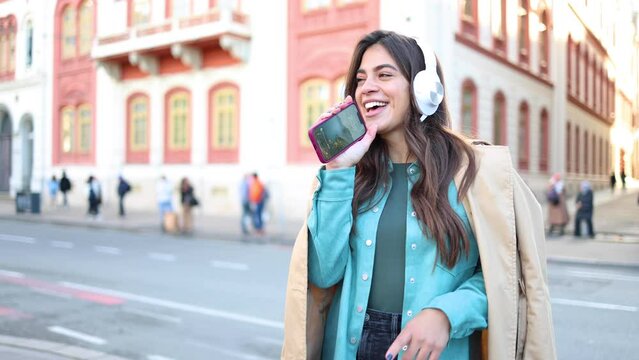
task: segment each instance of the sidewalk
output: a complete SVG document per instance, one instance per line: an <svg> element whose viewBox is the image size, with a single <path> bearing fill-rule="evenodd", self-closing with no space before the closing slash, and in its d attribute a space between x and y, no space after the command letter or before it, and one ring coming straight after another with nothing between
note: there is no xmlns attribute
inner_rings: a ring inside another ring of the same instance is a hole
<svg viewBox="0 0 639 360"><path fill-rule="evenodd" d="M0 335L0 359L5 360L127 360L127 359L92 350L82 348L59 343L32 339L28 339L10 336Z"/></svg>

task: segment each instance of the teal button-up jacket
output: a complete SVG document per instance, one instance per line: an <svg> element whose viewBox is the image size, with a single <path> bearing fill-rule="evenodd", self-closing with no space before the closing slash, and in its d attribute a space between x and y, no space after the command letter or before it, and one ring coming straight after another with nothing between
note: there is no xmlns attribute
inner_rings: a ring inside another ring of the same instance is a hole
<svg viewBox="0 0 639 360"><path fill-rule="evenodd" d="M353 221L351 210L354 189L355 167L337 170L320 170L318 176L319 184L313 196L312 208L307 220L308 230L311 236L308 253L309 269L309 281L320 287L325 288L341 283L331 305L326 324L322 352L322 359L355 359L361 336L370 291L378 223L389 192L384 188L379 189L373 207L358 215L354 232L350 232ZM448 193L450 204L463 223L469 235L470 249L468 256L462 255L456 265L449 269L438 260L435 240L424 235L412 206L409 195L406 209L405 270L402 321L402 328L423 309L430 308L440 309L447 315L451 325L450 340L440 359L469 359L469 337L475 330L487 328L487 298L476 241L463 206L457 200L457 190L455 184L451 182ZM420 170L415 163L408 167L408 193L419 176Z"/></svg>

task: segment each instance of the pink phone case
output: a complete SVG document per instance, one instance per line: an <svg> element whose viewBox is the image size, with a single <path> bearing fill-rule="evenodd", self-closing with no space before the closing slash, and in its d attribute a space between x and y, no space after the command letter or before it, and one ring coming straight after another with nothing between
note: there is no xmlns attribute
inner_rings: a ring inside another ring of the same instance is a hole
<svg viewBox="0 0 639 360"><path fill-rule="evenodd" d="M327 163L329 162L341 154L349 148L355 143L362 139L366 133L367 130L366 125L355 103L351 102L348 106L342 109L338 113L331 116L315 124L309 129L308 133L310 140L317 155L319 160L323 163ZM327 158L323 153L320 145L318 139L316 139L314 135L315 129L329 121L336 120L336 116L341 113L345 110L351 108L352 105L356 111L357 118L362 125L364 130L362 134L356 138L356 139L345 146L331 157Z"/></svg>

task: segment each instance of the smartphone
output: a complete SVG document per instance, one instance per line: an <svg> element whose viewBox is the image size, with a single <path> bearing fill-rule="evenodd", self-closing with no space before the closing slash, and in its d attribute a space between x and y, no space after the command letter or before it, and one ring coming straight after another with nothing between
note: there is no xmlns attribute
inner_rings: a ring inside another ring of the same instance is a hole
<svg viewBox="0 0 639 360"><path fill-rule="evenodd" d="M362 117L355 103L352 103L336 114L333 115L312 126L308 132L311 142L320 161L323 163L329 162L342 153L364 136L367 130Z"/></svg>

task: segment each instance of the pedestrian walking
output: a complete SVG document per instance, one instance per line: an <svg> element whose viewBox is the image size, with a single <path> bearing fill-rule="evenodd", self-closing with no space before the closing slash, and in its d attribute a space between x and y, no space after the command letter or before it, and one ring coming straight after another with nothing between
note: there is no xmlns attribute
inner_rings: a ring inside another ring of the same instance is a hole
<svg viewBox="0 0 639 360"><path fill-rule="evenodd" d="M593 218L593 214L594 206L593 207L594 196L591 185L588 181L582 181L580 185L580 191L576 199L576 209L577 209L575 217L574 234L575 237L581 237L581 226L582 222L586 223L588 231L588 235L591 239L595 237L592 218Z"/></svg>
<svg viewBox="0 0 639 360"><path fill-rule="evenodd" d="M100 211L100 206L102 202L102 198L101 185L97 178L92 175L91 174L87 180L87 186L88 214L94 218L98 218Z"/></svg>
<svg viewBox="0 0 639 360"><path fill-rule="evenodd" d="M251 205L249 199L249 185L252 179L252 174L245 174L242 178L239 188L240 197L241 205L241 218L240 220L241 230L244 235L250 234L250 230L249 230L253 215L251 209Z"/></svg>
<svg viewBox="0 0 639 360"><path fill-rule="evenodd" d="M611 171L610 180L610 184L611 192L615 193L614 192L615 188L617 180L616 181L616 176L614 170Z"/></svg>
<svg viewBox="0 0 639 360"><path fill-rule="evenodd" d="M549 226L548 233L549 237L557 232L559 236L563 236L565 232L565 227L569 221L569 216L566 203L565 187L560 173L556 173L551 178L547 189L548 211L548 220Z"/></svg>
<svg viewBox="0 0 639 360"><path fill-rule="evenodd" d="M258 173L253 173L249 183L249 199L253 222L253 226L258 235L264 235L263 211L268 197L268 192L263 182L259 178Z"/></svg>
<svg viewBox="0 0 639 360"><path fill-rule="evenodd" d="M622 187L622 191L625 191L626 189L626 176L625 169L622 168L620 172L620 176Z"/></svg>
<svg viewBox="0 0 639 360"><path fill-rule="evenodd" d="M63 205L64 207L68 207L68 197L67 193L71 191L72 187L72 183L68 177L67 176L66 171L63 171L62 174L59 185L59 189L62 194L63 198Z"/></svg>
<svg viewBox="0 0 639 360"><path fill-rule="evenodd" d="M163 174L156 185L156 193L158 210L160 218L160 224L163 232L172 232L177 231L177 218L174 213L172 204L173 192L173 188L171 182ZM167 214L171 214L174 220L168 221ZM170 227L166 225L171 224Z"/></svg>
<svg viewBox="0 0 639 360"><path fill-rule="evenodd" d="M125 213L125 209L124 200L126 195L130 192L131 188L131 187L128 181L127 182L121 174L118 178L118 183L117 190L119 201L119 215L120 217L124 217L126 212Z"/></svg>
<svg viewBox="0 0 639 360"><path fill-rule="evenodd" d="M188 178L185 177L181 179L180 188L182 211L182 233L186 235L192 234L193 230L193 218L192 211L194 207L199 205L199 201L195 196L193 187L190 182Z"/></svg>
<svg viewBox="0 0 639 360"><path fill-rule="evenodd" d="M414 39L390 31L375 31L364 36L356 46L345 81L347 99L319 117L319 122L355 101L367 126L367 132L363 138L318 171L312 187L310 210L293 248L287 288L282 359L426 359L468 359L480 356L483 350L490 359L512 359L516 356L534 359L556 359L552 318L545 268L543 214L533 194L513 168L509 150L505 147L473 142L453 132L445 98L442 70L432 50L420 46ZM480 331L488 326L488 333L483 336Z"/></svg>
<svg viewBox="0 0 639 360"><path fill-rule="evenodd" d="M53 208L56 207L57 203L57 197L59 189L59 182L54 174L51 178L48 182L48 189L50 202L50 206Z"/></svg>

